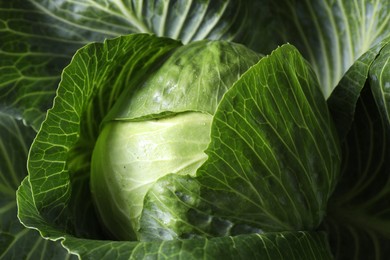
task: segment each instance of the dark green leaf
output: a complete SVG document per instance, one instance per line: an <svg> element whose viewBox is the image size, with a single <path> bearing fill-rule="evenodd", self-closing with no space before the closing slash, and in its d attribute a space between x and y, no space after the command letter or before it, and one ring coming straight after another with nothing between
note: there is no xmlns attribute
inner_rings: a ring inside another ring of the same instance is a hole
<svg viewBox="0 0 390 260"><path fill-rule="evenodd" d="M53 107L49 112L35 141L31 148L29 162L29 179L36 207L45 220L54 226L58 225L65 232L75 232L86 237L98 237L101 233L95 214L89 190L89 174L90 158L99 130L99 126L107 112L113 105L124 89L135 88L144 75L148 75L148 69L168 52L179 45L179 42L166 38L160 38L144 34L121 37L101 43L91 44L78 51L71 63L64 71Z"/></svg>
<svg viewBox="0 0 390 260"><path fill-rule="evenodd" d="M59 20L63 20L77 28L82 28L88 30L92 33L115 36L120 34L122 35L132 33L152 33L158 36L165 36L175 39L179 39L185 43L197 40L208 39L243 40L243 38L251 36L250 30L251 26L253 6L245 0L211 0L179 1L149 0L129 1L123 0L113 1L97 0L93 1L87 0L71 1L31 0L39 9Z"/></svg>
<svg viewBox="0 0 390 260"><path fill-rule="evenodd" d="M208 239L177 240L158 242L128 242L106 241L96 241L72 238L68 237L64 242L64 246L71 249L71 252L76 253L83 258L94 259L179 259L185 260L190 259L224 259L228 260L233 259L274 260L274 259L287 260L297 259L301 260L306 259L328 260L332 258L327 244L326 237L323 233L305 232L284 232L282 233L271 233L263 235L256 234L231 237L227 237Z"/></svg>
<svg viewBox="0 0 390 260"><path fill-rule="evenodd" d="M298 51L292 45L284 45L276 50L269 56L264 58L249 70L224 97L219 106L214 118L211 136L212 140L207 152L209 158L199 171L197 175L201 184L207 188L205 199L212 205L217 215L242 223L252 224L263 230L310 230L319 225L325 213L327 202L339 177L340 150L334 127L315 75Z"/></svg>
<svg viewBox="0 0 390 260"><path fill-rule="evenodd" d="M100 1L82 0L78 1L24 0L0 1L0 98L2 110L24 120L37 130L44 118L46 110L51 107L56 88L60 79L61 71L70 61L75 51L87 43L127 34L144 32L181 39L185 42L206 38L244 41L253 36L248 28L252 19L250 13L254 11L246 1L225 0L167 1L140 1L132 2L120 0L116 1Z"/></svg>
<svg viewBox="0 0 390 260"><path fill-rule="evenodd" d="M354 117L356 106L362 90L369 76L369 71L372 64L383 47L390 42L390 38L387 38L372 48L360 57L346 73L341 80L328 99L327 102L339 134L340 140L344 140L345 136L349 131ZM383 68L377 65L377 69L381 70ZM380 90L381 86L376 89Z"/></svg>
<svg viewBox="0 0 390 260"><path fill-rule="evenodd" d="M319 87L315 76L297 50L292 45L283 45L246 72L226 94L219 105L213 121L211 136L211 143L206 151L209 158L198 171L196 179L185 184L178 182L165 183L152 190L145 202L149 206L143 228L149 240L154 233L156 239L166 239L164 234L159 237L159 232L166 232L167 238L180 238L195 234L221 236L237 232L245 233L257 231L313 230L319 225L325 214L328 200L339 178L340 150L336 133L324 98ZM227 227L213 229L212 225L218 225L218 221Z"/></svg>
<svg viewBox="0 0 390 260"><path fill-rule="evenodd" d="M29 127L26 127L20 120L16 120L12 117L4 113L0 112L0 206L0 259L53 259L66 259L70 257L67 252L58 244L46 240L40 237L36 231L29 230L21 225L17 217L16 191L21 181L27 174L26 166L28 149L36 132Z"/></svg>
<svg viewBox="0 0 390 260"><path fill-rule="evenodd" d="M385 125L384 127L390 127L390 37L389 37L386 44L380 52L378 57L375 60L370 68L369 74L370 76L370 83L376 103Z"/></svg>
<svg viewBox="0 0 390 260"><path fill-rule="evenodd" d="M51 105L60 76L62 70L69 61L75 51L89 40L79 31L74 29L70 25L52 18L43 12L35 8L29 1L20 0L0 1L0 105L2 110L24 120L37 129L42 121L46 111ZM98 40L103 38L94 37Z"/></svg>
<svg viewBox="0 0 390 260"><path fill-rule="evenodd" d="M70 252L84 259L140 259L149 258L153 259L157 258L168 259L214 259L222 257L225 259L262 259L266 260L277 259L332 259L327 241L327 237L324 233L308 232L293 232L271 233L262 235L256 234L208 239L174 240L170 241L144 242L134 242L118 241L83 239L74 237L64 233L44 220L33 203L32 198L31 188L27 179L25 179L22 184L18 192L18 200L23 206L19 208L19 216L28 221L23 224L39 229L42 236L52 239L65 239L62 243Z"/></svg>
<svg viewBox="0 0 390 260"><path fill-rule="evenodd" d="M328 215L325 224L330 235L332 247L337 259L385 259L390 251L390 211L389 207L390 193L390 163L390 129L387 116L383 116L384 107L374 96L376 91L370 80L364 87L357 103L353 122L343 145L342 178L329 204ZM382 79L378 82L389 82L388 74L381 72L382 77L375 76ZM370 76L374 77L371 73L375 72L375 68L370 70ZM383 97L382 101L389 102Z"/></svg>
<svg viewBox="0 0 390 260"><path fill-rule="evenodd" d="M274 19L270 30L273 30L275 36L267 38L271 41L275 41L279 43L289 42L298 48L313 67L318 76L325 96L328 97L345 73L360 56L382 40L390 35L390 2L387 0L359 0L355 1L345 0L334 1L328 0L305 1L293 0L285 0L281 1L273 1L272 12L268 13ZM261 1L266 5L271 1ZM262 39L263 35L259 35L258 39ZM256 50L256 43L253 45Z"/></svg>

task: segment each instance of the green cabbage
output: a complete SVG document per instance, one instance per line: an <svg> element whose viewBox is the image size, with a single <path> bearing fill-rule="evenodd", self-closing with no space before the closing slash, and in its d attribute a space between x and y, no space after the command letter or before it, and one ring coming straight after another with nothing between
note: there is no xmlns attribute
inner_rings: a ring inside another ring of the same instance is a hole
<svg viewBox="0 0 390 260"><path fill-rule="evenodd" d="M91 191L102 222L112 236L121 240L138 239L139 220L145 195L151 186L162 176L171 173L194 176L197 170L208 158L204 152L210 142L212 116L224 94L247 69L258 61L261 56L241 45L222 41L199 41L180 47L165 61L126 99L122 98L109 114L105 122L94 149L91 171Z"/></svg>

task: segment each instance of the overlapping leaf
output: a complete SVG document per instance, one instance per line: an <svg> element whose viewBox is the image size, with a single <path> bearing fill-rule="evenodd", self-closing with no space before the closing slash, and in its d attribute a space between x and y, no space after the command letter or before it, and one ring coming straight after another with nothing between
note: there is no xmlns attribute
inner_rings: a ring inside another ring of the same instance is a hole
<svg viewBox="0 0 390 260"><path fill-rule="evenodd" d="M390 170L390 131L388 113L389 102L387 85L390 81L390 76L387 65L389 61L389 45L387 42L377 54L376 59L368 61L367 69L358 72L366 74L366 81L362 81L364 85L356 89L354 84L337 86L341 88L350 87L350 93L357 93L354 103L353 118L345 118L350 122L348 131L342 130L346 133L343 148L342 178L329 205L329 212L325 224L330 235L333 250L338 259L383 259L388 255L390 238L390 214L388 203L390 196L389 174ZM351 70L345 77L349 77L355 73ZM349 107L344 108L349 111Z"/></svg>
<svg viewBox="0 0 390 260"><path fill-rule="evenodd" d="M145 0L140 0L136 1L124 0L113 1L101 0L94 1L90 0L72 1L31 0L38 8L51 16L80 28L88 29L89 31L114 36L118 34L139 33L152 33L158 36L164 36L180 40L185 43L192 41L206 39L241 40L251 35L250 30L251 26L250 22L253 9L251 4L247 1L243 0L234 1L230 0L176 1L157 0L159 1Z"/></svg>
<svg viewBox="0 0 390 260"><path fill-rule="evenodd" d="M0 1L0 93L1 107L16 116L22 118L36 129L38 129L44 117L46 110L51 107L62 69L69 63L74 52L87 43L126 34L148 32L163 36L169 36L186 42L199 39L208 38L218 39L222 38L230 40L237 39L243 41L252 34L248 28L251 15L247 14L252 10L246 1L199 1L107 1L103 0L95 1L89 0L75 1L26 0Z"/></svg>
<svg viewBox="0 0 390 260"><path fill-rule="evenodd" d="M332 95L326 100L330 109L340 137L343 141L350 129L355 113L356 105L362 91L369 77L369 71L373 62L374 62L384 46L390 42L390 38L388 37L373 47L358 59L348 70L332 93ZM383 68L376 66L380 70ZM381 87L376 87L380 91ZM383 99L383 97L378 97L379 99Z"/></svg>
<svg viewBox="0 0 390 260"><path fill-rule="evenodd" d="M373 92L373 95L382 118L385 128L390 126L390 37L386 40L386 44L380 52L378 56L375 60L370 68L369 75L370 84Z"/></svg>
<svg viewBox="0 0 390 260"><path fill-rule="evenodd" d="M99 125L107 112L121 93L124 88L134 88L142 77L148 74L148 70L167 52L181 44L179 42L166 38L159 38L143 34L126 36L107 41L103 44L92 44L80 50L75 56L71 65L65 69L54 106L49 112L41 130L38 134L30 151L29 164L29 179L37 209L49 223L58 223L65 230L91 236L95 236L100 232L95 218L89 191L89 172L90 158L99 130Z"/></svg>
<svg viewBox="0 0 390 260"><path fill-rule="evenodd" d="M217 238L213 239L179 240L172 241L140 242L98 240L78 238L67 234L46 222L42 217L31 199L32 196L30 184L26 178L22 184L18 192L18 201L24 205L19 208L19 216L23 219L29 219L28 222L32 227L39 229L42 236L57 240L62 239L62 243L72 254L84 259L142 259L146 258L177 259L197 259L201 258L212 259L222 257L225 259L262 259L266 260L279 259L331 259L331 255L326 234L319 232L293 232L271 233L262 235L258 234L254 234L242 236Z"/></svg>
<svg viewBox="0 0 390 260"><path fill-rule="evenodd" d="M162 184L157 183L145 200L145 207L141 221L141 232L147 233L143 239L173 239L197 236L222 236L250 232L284 231L289 230L313 230L320 224L325 213L328 199L332 193L339 178L340 152L337 136L325 102L315 76L297 50L290 45L284 45L247 71L226 94L219 105L212 123L211 142L206 152L208 159L199 169L195 180L176 181L174 177L172 182L167 181L168 176L162 179Z"/></svg>
<svg viewBox="0 0 390 260"><path fill-rule="evenodd" d="M211 135L212 141L206 152L209 158L199 171L197 175L202 185L207 186L206 200L211 203L219 216L230 216L242 223L256 223L259 228L265 230L311 230L319 225L325 213L327 201L333 191L339 177L340 153L338 139L324 99L314 73L296 49L290 45L283 45L250 69L226 94L220 104L214 118ZM239 210L234 209L230 205L239 205ZM224 198L230 198L227 202Z"/></svg>
<svg viewBox="0 0 390 260"><path fill-rule="evenodd" d="M241 236L206 239L180 240L157 242L129 242L107 241L95 241L72 238L65 238L64 245L82 258L89 259L143 259L147 258L154 259L224 259L228 260L243 259L249 259L270 260L277 259L286 260L295 259L299 260L310 259L327 260L333 258L329 252L325 234L312 232L284 232L282 233L271 233L262 235L256 234Z"/></svg>
<svg viewBox="0 0 390 260"><path fill-rule="evenodd" d="M60 237L64 239L63 244L71 253L76 255L83 259L142 259L146 258L177 259L214 259L222 257L226 259L262 259L266 260L277 259L331 259L330 251L325 233L309 232L294 232L272 233L261 235L257 234L209 239L182 240L147 242L137 242L82 239L68 235L58 235L62 231L57 231L52 227L43 222L39 213L32 203L28 206L23 208L19 213L30 217L34 221L35 219L34 227L39 228L44 236L50 236L54 238ZM28 182L24 181L19 191L19 197L21 202L25 203L25 199L31 196L31 190Z"/></svg>
<svg viewBox="0 0 390 260"><path fill-rule="evenodd" d="M44 258L69 259L68 252L59 245L41 238L38 232L26 229L17 219L16 190L20 184L21 180L27 175L26 165L27 153L35 133L32 129L23 125L20 120L16 120L12 117L0 111L0 208L0 259L23 259L32 258L30 259Z"/></svg>
<svg viewBox="0 0 390 260"><path fill-rule="evenodd" d="M272 9L276 20L279 19L281 23L274 22L275 26L276 36L283 38L282 42L290 42L300 50L313 67L317 74L325 95L327 98L341 79L344 74L360 56L390 34L390 2L385 0L339 0L335 1L329 0L320 0L316 1L308 0L303 1L293 0L285 0L274 2Z"/></svg>
<svg viewBox="0 0 390 260"><path fill-rule="evenodd" d="M380 260L389 253L388 244L390 240L390 227L388 202L390 197L389 172L390 148L390 130L379 114L370 90L367 86L363 91L357 107L355 118L351 129L344 145L343 178L329 206L328 221L333 247L340 259L365 259L373 257ZM366 236L371 237L368 241Z"/></svg>
<svg viewBox="0 0 390 260"><path fill-rule="evenodd" d="M29 1L17 0L13 1L1 1L0 8L0 98L2 110L24 120L37 129L43 119L45 112L51 105L60 76L62 70L76 50L91 39L64 23L50 17L35 8ZM95 40L103 39L100 37Z"/></svg>
<svg viewBox="0 0 390 260"><path fill-rule="evenodd" d="M80 1L14 0L1 2L0 8L1 66L1 75L0 96L4 101L2 105L10 111L38 128L46 110L51 104L61 71L76 50L88 42L135 32L148 32L180 39L186 42L206 38L232 40L242 42L261 52L267 53L280 44L287 41L297 46L314 67L322 84L324 93L327 97L346 71L358 57L390 32L388 12L390 3L382 0L336 1L325 0L297 2L293 0L286 0L278 3L266 0L253 3L249 1L145 1L96 1L86 0Z"/></svg>

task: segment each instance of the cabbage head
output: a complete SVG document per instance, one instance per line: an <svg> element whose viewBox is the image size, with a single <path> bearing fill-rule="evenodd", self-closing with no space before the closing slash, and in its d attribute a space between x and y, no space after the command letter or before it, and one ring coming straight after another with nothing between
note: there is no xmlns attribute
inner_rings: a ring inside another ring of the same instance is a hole
<svg viewBox="0 0 390 260"><path fill-rule="evenodd" d="M256 63L261 56L240 44L222 41L212 41L204 40L179 47L169 54L164 61L159 64L154 72L146 76L145 79L135 91L121 99L109 113L104 123L93 153L91 172L91 191L102 222L112 236L121 240L138 239L139 220L146 192L159 178L170 173L194 176L198 168L208 159L204 152L210 142L211 123L217 106L224 95L248 68Z"/></svg>

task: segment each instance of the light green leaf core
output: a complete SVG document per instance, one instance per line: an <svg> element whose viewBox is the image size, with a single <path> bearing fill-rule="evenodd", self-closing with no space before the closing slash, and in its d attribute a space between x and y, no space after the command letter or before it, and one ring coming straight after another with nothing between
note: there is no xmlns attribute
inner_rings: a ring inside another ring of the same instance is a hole
<svg viewBox="0 0 390 260"><path fill-rule="evenodd" d="M137 122L114 122L107 125L100 135L95 148L92 160L91 191L96 202L97 208L104 224L109 229L113 236L123 240L134 238L134 233L139 227L138 219L142 211L144 196L152 184L159 178L168 173L186 174L193 175L208 157L204 152L210 141L210 135L212 115L195 112L191 112L157 120Z"/></svg>

